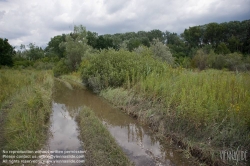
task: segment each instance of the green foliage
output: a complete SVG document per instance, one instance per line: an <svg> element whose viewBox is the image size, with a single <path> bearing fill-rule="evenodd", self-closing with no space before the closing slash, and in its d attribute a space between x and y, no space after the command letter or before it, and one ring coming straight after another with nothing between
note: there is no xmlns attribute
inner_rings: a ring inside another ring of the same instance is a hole
<svg viewBox="0 0 250 166"><path fill-rule="evenodd" d="M46 54L45 54L44 50L40 47L39 47L32 43L31 43L28 45L27 46L30 49L26 49L26 46L24 45L21 44L20 49L20 51L19 49L14 57L14 60L17 61L23 61L27 60L31 61L35 61L45 57Z"/></svg>
<svg viewBox="0 0 250 166"><path fill-rule="evenodd" d="M48 45L45 50L48 57L49 56L56 56L60 58L63 58L64 56L65 49L64 47L60 47L60 44L64 42L65 42L66 36L67 35L63 34L61 35L55 36L52 38L51 39L48 44Z"/></svg>
<svg viewBox="0 0 250 166"><path fill-rule="evenodd" d="M151 45L151 47L150 47L153 53L154 57L158 59L168 63L169 64L173 64L174 60L174 58L173 58L169 48L157 39L154 39Z"/></svg>
<svg viewBox="0 0 250 166"><path fill-rule="evenodd" d="M164 36L163 38L164 34L162 31L161 31L157 29L156 29L149 31L147 34L148 37L150 42L151 42L155 39L157 39L161 42L164 42Z"/></svg>
<svg viewBox="0 0 250 166"><path fill-rule="evenodd" d="M196 67L200 69L201 70L205 70L203 69L210 68L221 69L226 68L233 71L245 71L249 70L249 66L250 64L247 60L247 58L244 59L242 55L243 54L238 53L222 54L215 54L213 50L210 50L210 51L205 48L197 50L197 51L195 55L192 59L192 67Z"/></svg>
<svg viewBox="0 0 250 166"><path fill-rule="evenodd" d="M224 42L221 42L217 47L215 50L215 53L220 54L225 54L223 55L228 54L230 53L230 50L229 50Z"/></svg>
<svg viewBox="0 0 250 166"><path fill-rule="evenodd" d="M33 66L34 62L33 61L25 60L27 59L24 59L20 60L15 60L14 63L13 67L16 68L27 68L29 66Z"/></svg>
<svg viewBox="0 0 250 166"><path fill-rule="evenodd" d="M54 76L58 77L58 76L69 73L70 71L70 70L67 64L66 63L64 58L62 58L58 63L57 62L53 68Z"/></svg>
<svg viewBox="0 0 250 166"><path fill-rule="evenodd" d="M166 113L176 116L179 118L187 120L189 125L195 127L195 130L197 138L202 137L204 139L209 137L213 138L214 144L223 146L223 142L228 146L233 146L244 145L249 146L249 132L248 128L249 122L249 109L250 98L249 83L250 79L249 75L244 73L238 74L227 72L210 70L206 70L198 73L180 69L173 69L161 74L153 73L147 77L136 86L136 90L140 89L139 93L145 94L150 98L160 98L162 102L165 102L166 110L165 108ZM224 134L229 131L230 129L230 134ZM207 133L206 132L211 130L211 132Z"/></svg>
<svg viewBox="0 0 250 166"><path fill-rule="evenodd" d="M103 36L99 36L97 40L96 39L96 44L94 48L98 49L98 50L111 48L115 47L113 45L113 40L111 38Z"/></svg>
<svg viewBox="0 0 250 166"><path fill-rule="evenodd" d="M35 69L42 70L52 70L54 66L54 63L52 62L46 62L40 61L36 61L33 66L34 66Z"/></svg>
<svg viewBox="0 0 250 166"><path fill-rule="evenodd" d="M208 54L205 53L204 50L200 49L195 53L197 54L193 57L192 61L193 67L200 68L198 69L203 70L207 68L208 66Z"/></svg>
<svg viewBox="0 0 250 166"><path fill-rule="evenodd" d="M127 47L129 51L133 51L133 50L141 45L141 41L137 38L132 38L132 40L131 38L127 44Z"/></svg>
<svg viewBox="0 0 250 166"><path fill-rule="evenodd" d="M88 45L93 47L94 49L96 46L98 37L98 33L94 32L92 32L88 31L87 34L87 43Z"/></svg>
<svg viewBox="0 0 250 166"><path fill-rule="evenodd" d="M233 54L228 54L226 57L226 64L229 69L234 71L239 70L244 70L244 66L242 66L243 62L242 64L242 55L238 53L231 53Z"/></svg>
<svg viewBox="0 0 250 166"><path fill-rule="evenodd" d="M53 82L53 77L51 71L43 71L19 70L1 70L0 73L0 87L1 85L0 94L0 150L36 150L40 149L44 145L46 138L47 134L47 130L49 126L49 119L51 111L51 101Z"/></svg>
<svg viewBox="0 0 250 166"><path fill-rule="evenodd" d="M176 64L185 68L191 68L192 67L191 64L191 58L187 57L180 57L175 59L176 61L175 62Z"/></svg>
<svg viewBox="0 0 250 166"><path fill-rule="evenodd" d="M132 165L129 160L123 152L109 132L105 127L94 114L92 110L88 107L84 107L80 112L78 116L77 115L77 120L80 130L80 137L81 139L84 143L84 147L87 152L86 151L85 158L86 156L85 164L88 165L99 165L120 166L127 166Z"/></svg>
<svg viewBox="0 0 250 166"><path fill-rule="evenodd" d="M44 57L44 52L42 48L37 46L34 45L36 44L30 43L29 46L29 50L26 50L26 56L28 60L37 60Z"/></svg>
<svg viewBox="0 0 250 166"><path fill-rule="evenodd" d="M212 50L208 55L208 67L211 68L219 69L223 69L227 67L226 64L226 55L220 54L215 54Z"/></svg>
<svg viewBox="0 0 250 166"><path fill-rule="evenodd" d="M113 50L104 50L92 56L89 60L83 61L81 68L82 78L84 83L89 87L98 93L102 89L111 86L117 87L122 85L126 83L130 85L130 82L135 83L140 77L144 77L153 71L163 72L164 68L162 63L157 61L152 58L151 53L149 49L144 49L139 53L126 51L124 50L117 51Z"/></svg>
<svg viewBox="0 0 250 166"><path fill-rule="evenodd" d="M204 45L212 45L213 49L218 49L214 52L219 53L229 53L229 50L231 53L236 52L240 52L245 54L249 54L249 38L250 32L249 30L250 20L246 20L241 22L237 21L226 22L221 24L215 23L211 23L204 25L197 26L191 27L185 30L182 36L187 43L190 48L200 47Z"/></svg>
<svg viewBox="0 0 250 166"><path fill-rule="evenodd" d="M12 58L15 53L14 48L8 43L8 39L4 39L0 38L0 66L2 65L11 66L13 65L13 61Z"/></svg>
<svg viewBox="0 0 250 166"><path fill-rule="evenodd" d="M250 113L249 115L250 93L249 84L250 78L247 73L243 73L237 74L225 71L207 70L200 72L189 71L181 68L173 69L169 69L162 73L153 72L144 79L142 79L130 89L126 90L122 88L113 89L109 88L102 91L101 95L116 105L123 108L137 117L147 123L161 133L169 134L176 133L183 138L195 141L197 145L202 147L207 146L221 148L236 148L240 145L246 149L250 149L250 125ZM149 118L147 114L151 114L154 116ZM160 124L164 126L161 128Z"/></svg>
<svg viewBox="0 0 250 166"><path fill-rule="evenodd" d="M200 26L195 26L193 27L189 27L189 29L185 29L183 34L182 35L189 45L189 47L197 47L201 45L201 39L202 31Z"/></svg>
<svg viewBox="0 0 250 166"><path fill-rule="evenodd" d="M80 64L82 59L86 54L87 50L88 52L89 47L87 44L87 38L86 40L87 34L86 28L81 25L79 26L75 26L74 29L74 33L70 35L66 35L66 42L62 43L61 43L60 47L63 48L65 48L66 57L66 61L65 61L70 71L76 71L78 68ZM61 62L60 65L62 64Z"/></svg>

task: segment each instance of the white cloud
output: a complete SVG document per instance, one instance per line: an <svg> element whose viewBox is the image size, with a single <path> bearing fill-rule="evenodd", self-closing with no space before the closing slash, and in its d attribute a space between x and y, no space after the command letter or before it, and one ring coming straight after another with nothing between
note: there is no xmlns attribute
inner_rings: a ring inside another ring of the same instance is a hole
<svg viewBox="0 0 250 166"><path fill-rule="evenodd" d="M250 0L210 0L204 1L198 0L157 0L153 1L145 0L87 0L83 1L79 0L45 0L41 1L37 0L6 0L0 2L0 37L9 39L11 44L17 46L21 44L28 44L32 42L40 46L45 46L53 36L71 32L74 25L83 24L89 31L94 31L100 34L111 33L116 33L132 31L159 29L163 31L167 30L171 32L181 33L186 28L190 26L199 25L211 22L224 22L234 20L242 20L249 19L250 11Z"/></svg>

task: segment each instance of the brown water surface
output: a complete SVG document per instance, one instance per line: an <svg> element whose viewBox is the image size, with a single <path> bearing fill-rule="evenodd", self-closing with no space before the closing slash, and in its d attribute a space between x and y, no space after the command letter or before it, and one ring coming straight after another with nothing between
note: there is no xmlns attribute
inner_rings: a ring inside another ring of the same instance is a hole
<svg viewBox="0 0 250 166"><path fill-rule="evenodd" d="M167 142L163 143L146 127L139 124L137 120L134 119L117 109L113 107L106 101L98 96L87 90L75 87L69 88L63 83L56 81L55 84L56 90L53 99L53 110L51 132L53 136L49 140L49 146L50 150L83 150L84 143L82 144L78 138L79 133L74 118L77 113L82 107L87 106L91 108L107 128L128 157L137 165L151 166L158 165L166 165L187 166L192 164L189 160L185 159L175 146L171 145Z"/></svg>

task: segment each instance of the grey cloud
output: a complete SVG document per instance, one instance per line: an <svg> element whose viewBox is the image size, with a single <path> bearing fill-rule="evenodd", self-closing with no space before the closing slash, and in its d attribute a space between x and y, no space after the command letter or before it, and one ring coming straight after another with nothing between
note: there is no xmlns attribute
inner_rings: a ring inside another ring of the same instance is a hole
<svg viewBox="0 0 250 166"><path fill-rule="evenodd" d="M153 1L145 0L93 0L89 1L71 0L45 0L41 1L35 0L26 0L25 3L18 0L6 1L0 0L0 36L8 38L13 45L27 44L31 42L34 42L40 45L46 45L53 36L64 33L68 33L73 30L73 26L81 24L91 31L95 31L99 34L104 34L108 33L112 34L125 32L138 31L142 30L147 31L154 29L159 29L162 31L167 31L181 33L190 26L206 24L212 22L224 22L236 20L242 21L250 18L250 0L209 0L205 1L187 0L157 0Z"/></svg>
<svg viewBox="0 0 250 166"><path fill-rule="evenodd" d="M104 0L104 3L106 8L108 12L108 13L112 13L110 14L118 12L124 8L126 8L127 5L128 7L129 1L127 0L120 0L116 1L110 0Z"/></svg>
<svg viewBox="0 0 250 166"><path fill-rule="evenodd" d="M6 12L4 11L0 11L0 22Z"/></svg>
<svg viewBox="0 0 250 166"><path fill-rule="evenodd" d="M12 30L4 30L0 32L0 36L4 38L11 39L16 39L18 35L18 37L28 36L31 34L29 32L25 31L17 31L13 32ZM6 35L7 34L9 35Z"/></svg>

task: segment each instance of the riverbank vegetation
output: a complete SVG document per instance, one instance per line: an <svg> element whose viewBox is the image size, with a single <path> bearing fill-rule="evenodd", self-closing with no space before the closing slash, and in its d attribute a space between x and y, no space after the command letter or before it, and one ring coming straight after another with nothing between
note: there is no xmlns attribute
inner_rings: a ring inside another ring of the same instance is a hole
<svg viewBox="0 0 250 166"><path fill-rule="evenodd" d="M119 166L126 166L133 165L126 156L121 149L117 144L115 140L111 135L107 129L103 125L97 117L96 117L91 109L87 107L84 107L79 113L77 117L77 121L79 126L80 134L80 138L84 143L84 149L86 150L85 159L85 165L90 166L102 165Z"/></svg>
<svg viewBox="0 0 250 166"><path fill-rule="evenodd" d="M163 62L153 58L153 56L136 55L136 53L129 53L125 51L121 51L114 53L114 50L109 50L94 56L93 61L83 62L82 71L83 82L91 88L100 92L102 96L128 113L152 127L151 128L165 136L173 137L184 145L191 145L187 148L194 149L193 153L207 154L206 159L202 157L201 160L211 165L215 160L219 159L219 149L236 149L240 147L244 150L250 149L250 123L249 119L250 87L249 88L250 78L249 73L239 73L214 70L194 71L181 68L174 68ZM207 156L214 157L208 160ZM137 58L136 60L128 56Z"/></svg>
<svg viewBox="0 0 250 166"><path fill-rule="evenodd" d="M47 132L49 125L49 121L51 110L52 91L53 83L53 73L49 71L13 70L11 69L1 69L0 72L0 117L0 146L1 150L36 150L41 149L44 144L47 137Z"/></svg>
<svg viewBox="0 0 250 166"><path fill-rule="evenodd" d="M30 43L27 50L23 44L13 57L13 64L0 64L12 66L17 69L23 68L42 69L53 69L54 76L66 79L73 79L79 83L79 75L86 86L138 119L147 124L164 136L170 137L193 155L197 156L201 161L211 165L215 164L216 160L220 160L219 151L231 149L250 150L250 104L250 45L249 41L250 35L250 20L243 21L233 21L225 23L212 23L187 28L180 35L166 31L155 30L102 35L88 31L82 26L75 26L72 33L59 35L51 38L45 50ZM73 77L63 75L71 72L75 73Z"/></svg>

